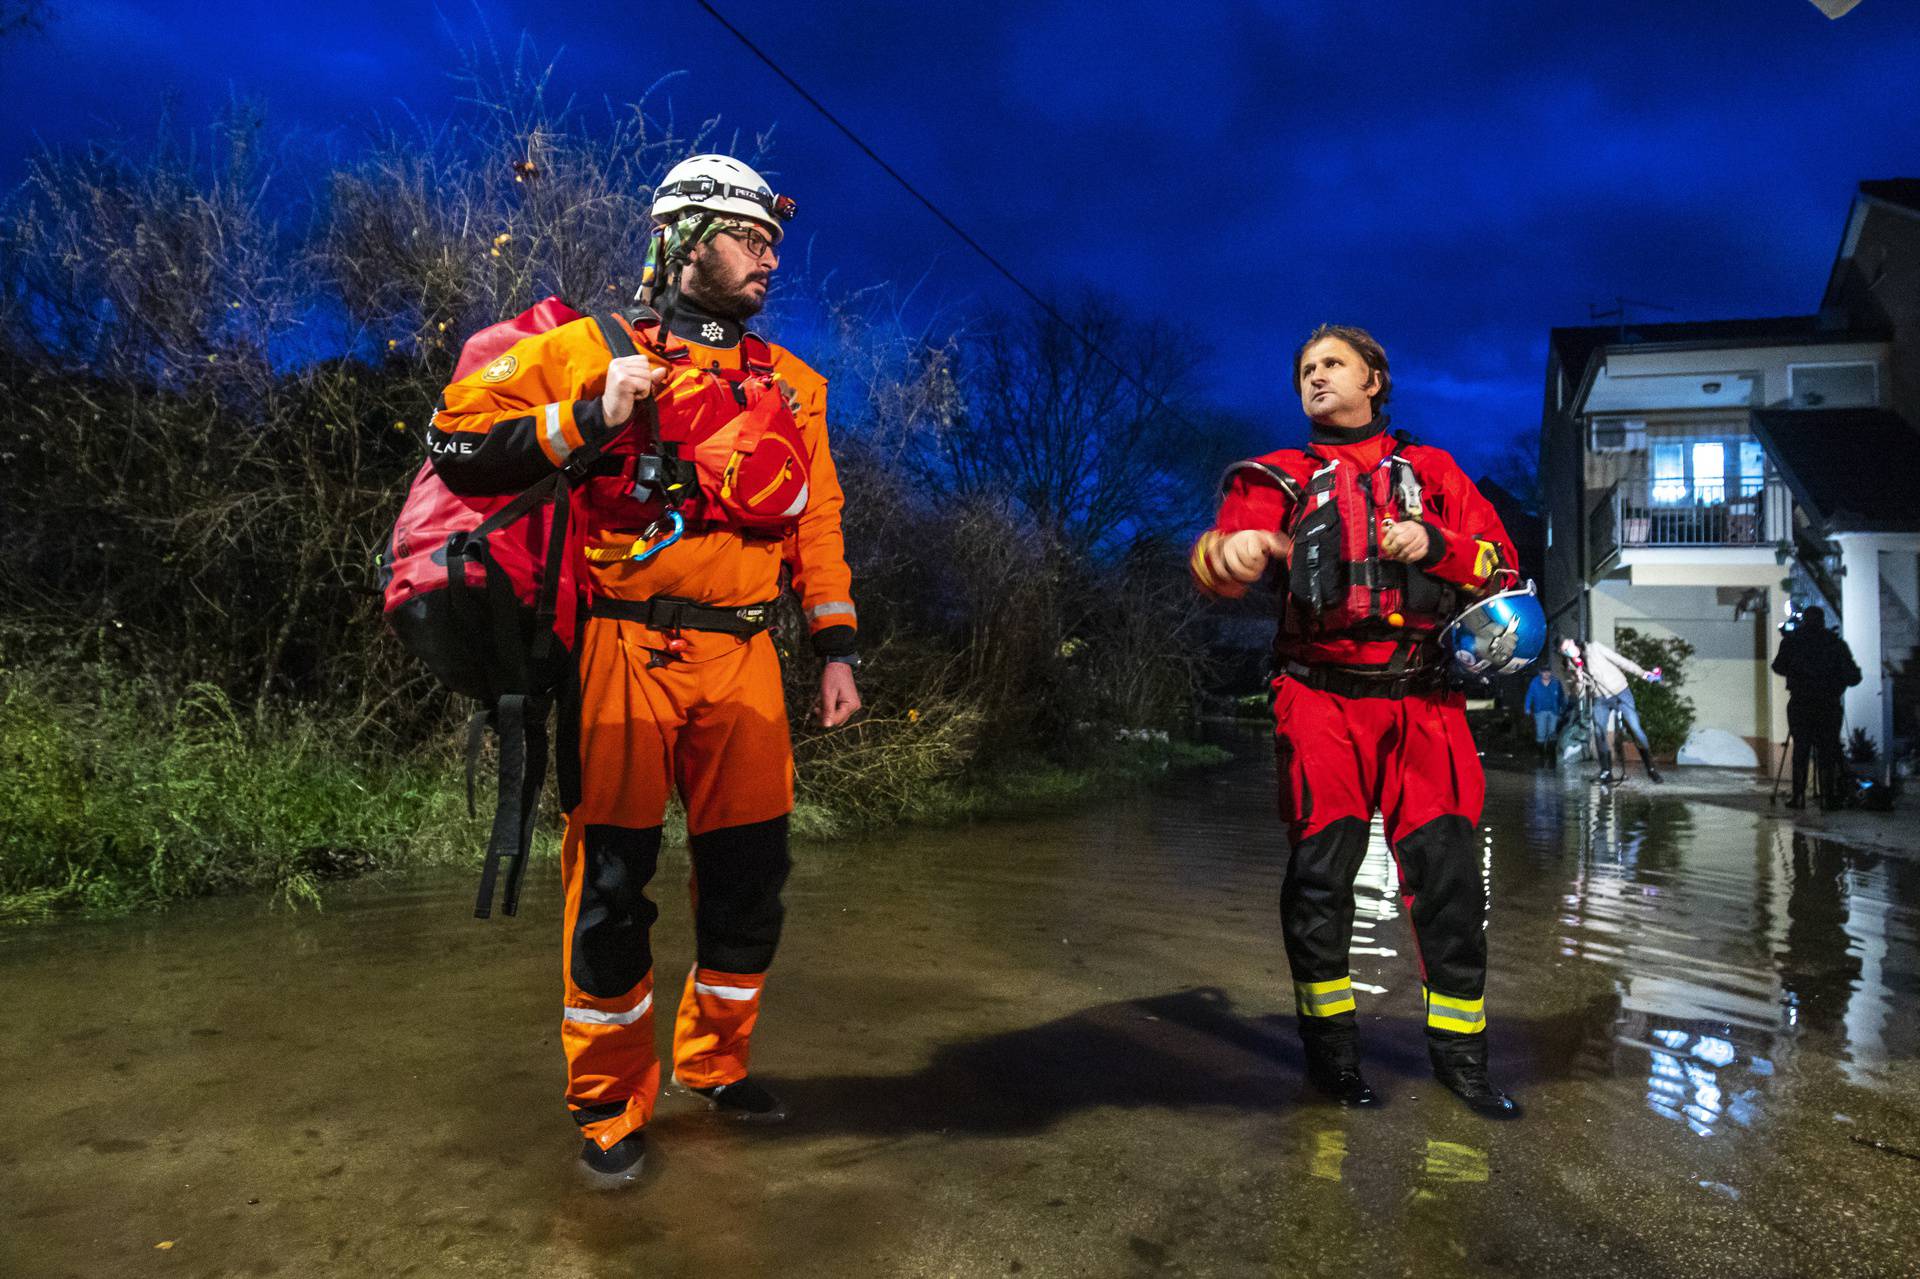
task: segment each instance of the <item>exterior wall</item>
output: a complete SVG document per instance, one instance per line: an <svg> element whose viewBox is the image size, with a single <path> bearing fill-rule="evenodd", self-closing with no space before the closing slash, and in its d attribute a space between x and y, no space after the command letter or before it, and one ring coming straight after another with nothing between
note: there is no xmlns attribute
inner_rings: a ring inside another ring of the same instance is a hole
<svg viewBox="0 0 1920 1279"><path fill-rule="evenodd" d="M1848 733L1863 729L1885 753L1888 748L1887 731L1890 725L1888 697L1897 693L1886 672L1889 663L1898 666L1911 655L1890 649L1889 641L1898 646L1913 633L1905 600L1916 591L1914 557L1920 554L1920 534L1840 533L1834 539L1841 549L1843 572L1840 630L1864 676L1862 682L1846 692L1844 702Z"/></svg>
<svg viewBox="0 0 1920 1279"><path fill-rule="evenodd" d="M1842 312L1851 323L1887 325L1894 331L1888 404L1910 422L1920 422L1920 217L1865 197L1857 201L1851 216L1842 258L1831 281L1823 306Z"/></svg>
<svg viewBox="0 0 1920 1279"><path fill-rule="evenodd" d="M1766 592L1766 607L1735 620L1727 592L1732 588L1710 585L1639 585L1630 572L1615 573L1597 584L1591 594L1592 636L1613 645L1622 625L1659 638L1680 638L1694 645L1696 651L1688 669L1685 693L1694 703L1696 726L1723 729L1747 740L1765 762L1786 733L1784 684L1768 670L1778 643L1777 622L1785 617L1785 604L1778 567L1771 570L1771 581L1751 583Z"/></svg>
<svg viewBox="0 0 1920 1279"><path fill-rule="evenodd" d="M1584 543L1587 494L1582 483L1585 447L1581 424L1563 410L1568 391L1557 353L1551 353L1548 360L1546 402L1544 406L1540 466L1547 548L1541 584L1543 603L1555 635L1585 635L1586 569Z"/></svg>

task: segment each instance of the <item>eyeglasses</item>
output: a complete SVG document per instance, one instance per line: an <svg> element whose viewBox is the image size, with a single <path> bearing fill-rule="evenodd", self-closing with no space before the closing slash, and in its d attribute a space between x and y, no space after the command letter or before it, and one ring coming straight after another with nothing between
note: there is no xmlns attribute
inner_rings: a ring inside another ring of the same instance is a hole
<svg viewBox="0 0 1920 1279"><path fill-rule="evenodd" d="M718 232L734 239L739 243L756 259L765 257L772 253L775 247L769 237L760 230L731 227L722 227Z"/></svg>

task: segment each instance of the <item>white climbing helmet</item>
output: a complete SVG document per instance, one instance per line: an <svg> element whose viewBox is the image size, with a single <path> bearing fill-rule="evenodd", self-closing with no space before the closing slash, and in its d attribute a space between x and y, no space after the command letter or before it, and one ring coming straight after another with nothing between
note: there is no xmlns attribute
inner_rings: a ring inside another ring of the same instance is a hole
<svg viewBox="0 0 1920 1279"><path fill-rule="evenodd" d="M656 188L651 209L654 220L664 222L690 209L749 217L769 227L775 244L783 238L784 224L794 216L795 204L789 197L775 194L765 180L752 168L726 155L702 154L688 158L671 168Z"/></svg>

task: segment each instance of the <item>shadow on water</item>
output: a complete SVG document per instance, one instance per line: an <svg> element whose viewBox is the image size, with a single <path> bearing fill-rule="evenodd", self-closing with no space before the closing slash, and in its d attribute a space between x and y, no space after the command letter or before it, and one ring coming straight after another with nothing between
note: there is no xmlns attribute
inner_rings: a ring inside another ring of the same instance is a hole
<svg viewBox="0 0 1920 1279"><path fill-rule="evenodd" d="M1522 1092L1570 1080L1608 1080L1609 1108L1631 1101L1703 1137L1756 1124L1775 1081L1786 1071L1839 1068L1846 1080L1865 1086L1888 1061L1920 1050L1913 1000L1920 991L1913 902L1920 899L1920 867L1652 791L1573 787L1546 775L1510 779L1489 810L1484 851L1492 942L1493 1044L1498 1074ZM1075 1113L1102 1107L1271 1111L1322 1104L1303 1083L1303 1064L1291 1014L1243 1015L1222 987L1198 985L1150 997L1100 1004L1038 1025L941 1043L916 1072L783 1078L804 1131L1020 1133L1044 1129ZM1391 855L1376 829L1356 887L1355 984L1362 993L1364 1063L1380 1082L1429 1080L1423 1034L1406 1001L1417 982ZM1186 886L1195 863L1189 831L1179 827L1169 847L1144 836L1107 852L1110 871ZM1209 823L1259 823L1261 813L1212 808ZM1201 860L1213 878L1245 875L1245 867L1210 856ZM1262 925L1278 951L1277 918ZM977 889L997 891L991 875Z"/></svg>
<svg viewBox="0 0 1920 1279"><path fill-rule="evenodd" d="M1241 1016L1219 988L1197 987L1155 997L1102 1004L1040 1025L941 1045L924 1068L908 1074L823 1076L780 1079L777 1085L795 1106L794 1132L880 1135L919 1133L1024 1134L1047 1128L1079 1112L1100 1108L1184 1110L1206 1108L1259 1112L1332 1109L1304 1080L1304 1062L1292 1015ZM1513 1043L1506 1076L1524 1085L1567 1076L1572 1066L1561 1054L1528 1051L1520 1045L1577 1040L1612 1011L1597 1002L1557 1017L1508 1019L1500 1038ZM1412 1018L1375 1018L1364 1032L1367 1068L1378 1080L1430 1080L1422 1029Z"/></svg>

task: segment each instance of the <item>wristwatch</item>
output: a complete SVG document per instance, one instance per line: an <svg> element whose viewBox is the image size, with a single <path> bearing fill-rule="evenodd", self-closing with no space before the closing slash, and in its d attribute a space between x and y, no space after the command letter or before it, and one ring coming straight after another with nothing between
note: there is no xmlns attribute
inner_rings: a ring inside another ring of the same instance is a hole
<svg viewBox="0 0 1920 1279"><path fill-rule="evenodd" d="M842 663L857 671L863 665L861 655L857 654L843 654L829 656L824 660L828 663Z"/></svg>

